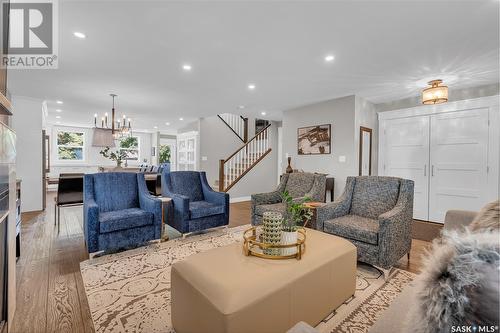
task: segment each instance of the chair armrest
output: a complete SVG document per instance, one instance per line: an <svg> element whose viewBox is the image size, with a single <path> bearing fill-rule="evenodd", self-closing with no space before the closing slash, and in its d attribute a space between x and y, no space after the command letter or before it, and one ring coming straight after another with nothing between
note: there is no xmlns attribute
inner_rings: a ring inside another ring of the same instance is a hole
<svg viewBox="0 0 500 333"><path fill-rule="evenodd" d="M316 229L322 231L324 230L324 222L333 219L343 216L347 215L349 212L350 204L350 200L340 200L340 197L338 200L327 204L316 209L317 218L316 223Z"/></svg>
<svg viewBox="0 0 500 333"><path fill-rule="evenodd" d="M253 194L251 196L252 205L272 204L281 202L282 200L280 192L276 191L272 191L274 192L263 193Z"/></svg>
<svg viewBox="0 0 500 333"><path fill-rule="evenodd" d="M201 172L200 175L201 182L202 186L203 196L204 194L205 201L215 204L220 205L224 205L229 204L229 194L227 193L214 191L208 183L205 172Z"/></svg>
<svg viewBox="0 0 500 333"><path fill-rule="evenodd" d="M150 194L146 184L145 177L143 173L138 173L137 175L139 198L139 205L142 210L153 213L153 224L156 226L155 231L155 238L158 239L161 237L162 215L162 204L161 200L154 196Z"/></svg>
<svg viewBox="0 0 500 333"><path fill-rule="evenodd" d="M98 250L99 221L99 208L94 199L87 197L84 203L84 233L88 251L90 253L97 252Z"/></svg>
<svg viewBox="0 0 500 333"><path fill-rule="evenodd" d="M402 180L400 187L400 192L398 200L394 208L391 210L382 214L378 217L379 227L379 264L384 268L388 268L396 264L399 259L405 254L409 252L411 247L411 241L413 217L413 208L414 182L410 180Z"/></svg>
<svg viewBox="0 0 500 333"><path fill-rule="evenodd" d="M461 229L469 225L473 221L477 214L477 212L461 210L450 210L446 212L444 224L444 230L456 230Z"/></svg>
<svg viewBox="0 0 500 333"><path fill-rule="evenodd" d="M318 207L316 212L317 214L316 229L323 231L324 229L324 223L325 221L340 217L348 214L350 210L353 191L354 191L355 177L347 177L346 184L343 192L341 196L336 200L321 207Z"/></svg>

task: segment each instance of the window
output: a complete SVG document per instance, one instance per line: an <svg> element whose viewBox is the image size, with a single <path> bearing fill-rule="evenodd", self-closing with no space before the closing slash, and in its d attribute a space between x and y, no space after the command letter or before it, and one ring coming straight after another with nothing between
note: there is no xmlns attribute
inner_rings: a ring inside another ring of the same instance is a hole
<svg viewBox="0 0 500 333"><path fill-rule="evenodd" d="M126 159L129 160L139 160L139 138L137 137L128 137L120 140L120 151L122 151L126 152Z"/></svg>
<svg viewBox="0 0 500 333"><path fill-rule="evenodd" d="M82 161L84 158L84 132L64 131L59 131L57 134L57 154L58 160L78 161Z"/></svg>

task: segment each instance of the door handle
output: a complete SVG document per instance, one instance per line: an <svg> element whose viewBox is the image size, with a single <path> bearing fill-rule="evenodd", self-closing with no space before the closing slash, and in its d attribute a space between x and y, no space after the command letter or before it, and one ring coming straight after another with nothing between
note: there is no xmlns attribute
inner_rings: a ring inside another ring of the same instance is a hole
<svg viewBox="0 0 500 333"><path fill-rule="evenodd" d="M424 168L424 177L428 176L427 175L427 170L426 172L427 168L427 166L425 163Z"/></svg>
<svg viewBox="0 0 500 333"><path fill-rule="evenodd" d="M431 176L434 177L434 165L432 165L431 170Z"/></svg>

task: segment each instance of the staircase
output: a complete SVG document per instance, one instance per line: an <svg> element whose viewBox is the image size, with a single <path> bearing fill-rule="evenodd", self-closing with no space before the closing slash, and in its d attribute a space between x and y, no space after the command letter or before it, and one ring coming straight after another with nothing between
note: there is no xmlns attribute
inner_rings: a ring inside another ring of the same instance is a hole
<svg viewBox="0 0 500 333"><path fill-rule="evenodd" d="M270 143L270 128L271 124L269 124L252 138L249 141L242 139L246 137L244 132L243 138L236 134L245 144L227 158L220 160L219 171L219 176L218 187L220 192L227 192L268 154L271 152ZM245 132L248 132L248 126L245 126ZM248 122L247 118L240 117ZM233 131L236 133L238 132L235 128Z"/></svg>
<svg viewBox="0 0 500 333"><path fill-rule="evenodd" d="M222 114L218 114L218 116L235 135L245 144L248 140L248 118L245 118L240 115L238 115L227 113Z"/></svg>

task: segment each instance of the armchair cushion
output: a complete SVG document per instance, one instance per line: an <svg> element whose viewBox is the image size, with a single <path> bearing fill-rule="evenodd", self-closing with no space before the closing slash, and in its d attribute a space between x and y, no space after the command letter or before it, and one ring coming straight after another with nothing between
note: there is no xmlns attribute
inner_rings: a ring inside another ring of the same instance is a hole
<svg viewBox="0 0 500 333"><path fill-rule="evenodd" d="M365 176L356 177L351 205L350 214L369 218L376 219L382 214L390 210L395 206L399 196L400 178L389 177Z"/></svg>
<svg viewBox="0 0 500 333"><path fill-rule="evenodd" d="M153 213L142 210L138 208L130 208L126 209L117 211L103 212L99 214L100 233L106 233L129 229L153 224Z"/></svg>
<svg viewBox="0 0 500 333"><path fill-rule="evenodd" d="M362 242L377 245L378 241L379 224L377 220L354 215L346 215L335 219L324 222L324 230L329 233L348 239L353 239Z"/></svg>
<svg viewBox="0 0 500 333"><path fill-rule="evenodd" d="M100 212L104 212L117 211L130 208L139 207L138 190L137 174L133 173L111 173L103 173L93 176L94 188L93 193ZM98 180L94 179L98 176Z"/></svg>
<svg viewBox="0 0 500 333"><path fill-rule="evenodd" d="M191 171L180 171L176 172L169 173L172 190L174 193L182 195L188 197L190 201L203 201L204 199L201 181L199 172Z"/></svg>
<svg viewBox="0 0 500 333"><path fill-rule="evenodd" d="M220 214L224 214L225 210L225 205L219 205L205 201L191 201L189 204L190 215L191 219L195 219L203 217L211 216Z"/></svg>
<svg viewBox="0 0 500 333"><path fill-rule="evenodd" d="M263 216L264 212L272 211L273 212L278 212L284 214L286 210L286 207L284 203L275 203L277 204L272 204L260 205L255 207L255 214L259 216Z"/></svg>
<svg viewBox="0 0 500 333"><path fill-rule="evenodd" d="M303 172L293 173L289 175L285 188L293 198L302 197L306 195L310 191L313 186L315 179L315 174Z"/></svg>

